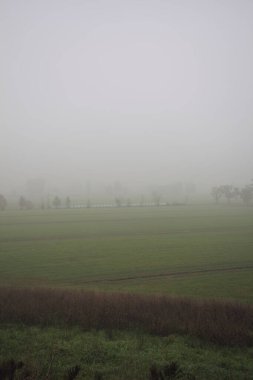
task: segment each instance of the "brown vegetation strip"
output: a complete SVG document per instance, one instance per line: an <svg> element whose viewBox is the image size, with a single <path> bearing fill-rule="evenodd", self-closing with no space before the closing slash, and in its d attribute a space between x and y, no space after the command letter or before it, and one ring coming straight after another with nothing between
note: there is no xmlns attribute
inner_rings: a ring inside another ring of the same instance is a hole
<svg viewBox="0 0 253 380"><path fill-rule="evenodd" d="M80 290L69 290L42 288L24 288L0 287L0 323L17 323L46 326L54 325L59 326L72 326L77 325L85 329L107 329L138 330L163 336L176 333L193 335L218 344L233 345L248 345L253 343L252 335L253 325L253 308L249 305L244 305L237 302L223 302L215 300L200 300L163 296L154 296L120 293L89 292Z"/></svg>

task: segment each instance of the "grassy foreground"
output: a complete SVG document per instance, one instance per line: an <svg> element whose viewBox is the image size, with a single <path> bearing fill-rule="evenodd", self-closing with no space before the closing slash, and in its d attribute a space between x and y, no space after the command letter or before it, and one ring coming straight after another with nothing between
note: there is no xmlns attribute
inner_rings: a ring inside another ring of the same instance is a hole
<svg viewBox="0 0 253 380"><path fill-rule="evenodd" d="M131 380L150 380L150 368L154 366L159 370L176 362L179 368L176 376L166 377L165 379L173 378L184 379L212 380L216 379L245 380L253 379L252 348L239 348L218 347L214 345L210 345L196 339L184 337L173 334L163 337L159 337L132 332L108 331L85 331L79 328L60 328L53 327L43 328L9 324L0 326L0 362L13 358L24 363L24 367L16 372L20 379L23 373L31 376L26 379L44 379L58 380L67 379L68 370L76 365L82 367L76 379Z"/></svg>
<svg viewBox="0 0 253 380"><path fill-rule="evenodd" d="M253 379L253 365L252 361L253 347L253 308L249 305L228 302L195 300L191 299L124 294L95 293L75 290L12 288L0 288L0 379L39 380L75 379L106 380L126 379L132 380L201 379ZM16 368L15 377L11 376Z"/></svg>

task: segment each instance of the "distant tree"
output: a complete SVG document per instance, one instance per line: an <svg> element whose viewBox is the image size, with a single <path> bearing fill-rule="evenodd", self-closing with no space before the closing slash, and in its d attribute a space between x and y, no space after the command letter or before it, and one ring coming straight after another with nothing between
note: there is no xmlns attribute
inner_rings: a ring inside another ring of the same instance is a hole
<svg viewBox="0 0 253 380"><path fill-rule="evenodd" d="M216 203L218 203L220 199L220 198L224 197L227 201L229 204L233 198L234 199L235 199L239 197L241 192L240 192L239 188L235 187L231 185L220 185L222 186L213 187L211 191L211 195L212 195Z"/></svg>
<svg viewBox="0 0 253 380"><path fill-rule="evenodd" d="M131 207L131 199L129 198L127 198L126 205L127 207Z"/></svg>
<svg viewBox="0 0 253 380"><path fill-rule="evenodd" d="M215 203L218 203L223 194L223 192L221 188L222 187L215 186L217 187L213 187L211 191L211 194L215 201Z"/></svg>
<svg viewBox="0 0 253 380"><path fill-rule="evenodd" d="M32 201L28 200L26 200L25 208L28 210L29 209L33 209L34 207L34 205Z"/></svg>
<svg viewBox="0 0 253 380"><path fill-rule="evenodd" d="M115 201L116 207L121 207L122 205L122 199L119 197L115 197Z"/></svg>
<svg viewBox="0 0 253 380"><path fill-rule="evenodd" d="M19 201L19 208L22 210L26 208L26 199L22 196L20 196Z"/></svg>
<svg viewBox="0 0 253 380"><path fill-rule="evenodd" d="M157 191L154 191L152 194L153 201L155 205L156 206L160 206L161 196Z"/></svg>
<svg viewBox="0 0 253 380"><path fill-rule="evenodd" d="M65 201L65 204L66 208L70 208L71 206L71 201L69 196L68 195Z"/></svg>
<svg viewBox="0 0 253 380"><path fill-rule="evenodd" d="M249 205L251 202L253 198L253 187L252 185L248 185L243 188L242 188L240 192L240 196L242 200L245 205Z"/></svg>
<svg viewBox="0 0 253 380"><path fill-rule="evenodd" d="M49 209L51 208L50 198L48 196L46 204L46 208Z"/></svg>
<svg viewBox="0 0 253 380"><path fill-rule="evenodd" d="M89 208L91 207L91 202L89 198L86 203L86 207Z"/></svg>
<svg viewBox="0 0 253 380"><path fill-rule="evenodd" d="M7 205L7 201L5 197L1 194L0 195L0 210L2 211L6 209Z"/></svg>
<svg viewBox="0 0 253 380"><path fill-rule="evenodd" d="M140 197L139 205L142 207L144 206L145 202L145 198L143 194L141 194Z"/></svg>
<svg viewBox="0 0 253 380"><path fill-rule="evenodd" d="M195 192L196 194L196 185L194 183L188 182L190 183L186 183L184 186L185 195L185 199L186 203L188 203L190 199L193 195Z"/></svg>
<svg viewBox="0 0 253 380"><path fill-rule="evenodd" d="M41 209L44 210L45 208L45 204L43 200L41 203Z"/></svg>
<svg viewBox="0 0 253 380"><path fill-rule="evenodd" d="M170 185L170 194L172 198L175 201L172 203L177 203L179 200L182 201L184 195L184 191L183 184L182 182L175 182Z"/></svg>
<svg viewBox="0 0 253 380"><path fill-rule="evenodd" d="M53 198L53 203L52 203L55 208L60 208L61 204L61 199L57 196L55 196L54 200Z"/></svg>
<svg viewBox="0 0 253 380"><path fill-rule="evenodd" d="M227 200L229 204L233 198L235 198L240 195L239 189L231 185L223 185L225 186L221 186L221 189L222 193Z"/></svg>
<svg viewBox="0 0 253 380"><path fill-rule="evenodd" d="M32 201L25 199L25 197L21 196L20 195L19 202L19 208L22 210L27 209L25 210L31 209L35 206L34 205Z"/></svg>

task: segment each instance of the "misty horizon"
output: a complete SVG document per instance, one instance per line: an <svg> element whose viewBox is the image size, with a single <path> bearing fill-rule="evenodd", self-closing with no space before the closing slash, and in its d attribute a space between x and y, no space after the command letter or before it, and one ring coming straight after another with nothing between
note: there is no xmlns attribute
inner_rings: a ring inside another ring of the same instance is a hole
<svg viewBox="0 0 253 380"><path fill-rule="evenodd" d="M1 185L0 192L21 191L31 179L41 178L53 188L85 187L87 183L108 185L119 182L130 188L167 185L178 182L195 184L200 189L221 184L245 185L253 179L253 74L253 26L252 21L253 3L249 1L206 2L205 1L173 1L116 1L56 1L32 2L2 1L0 6L1 80L0 153Z"/></svg>

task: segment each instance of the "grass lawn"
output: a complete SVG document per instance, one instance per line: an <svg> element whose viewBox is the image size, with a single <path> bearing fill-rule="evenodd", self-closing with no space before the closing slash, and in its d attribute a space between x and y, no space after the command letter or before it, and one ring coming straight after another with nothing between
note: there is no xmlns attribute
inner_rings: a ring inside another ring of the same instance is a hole
<svg viewBox="0 0 253 380"><path fill-rule="evenodd" d="M0 213L0 285L40 285L76 287L100 290L146 292L192 296L234 298L251 302L253 298L253 209L235 205L211 206L190 206L139 208L77 209L15 211L11 210Z"/></svg>

